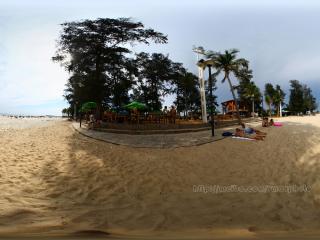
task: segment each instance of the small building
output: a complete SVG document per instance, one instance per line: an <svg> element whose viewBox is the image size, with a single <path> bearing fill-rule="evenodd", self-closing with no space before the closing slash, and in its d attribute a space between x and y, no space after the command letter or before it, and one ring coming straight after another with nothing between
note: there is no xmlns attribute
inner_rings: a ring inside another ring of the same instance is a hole
<svg viewBox="0 0 320 240"><path fill-rule="evenodd" d="M225 114L231 115L236 114L236 104L234 100L229 100L221 103L222 107L222 109L223 115L227 115ZM239 105L239 109L240 115L244 116L248 115L248 111L244 105L240 103Z"/></svg>

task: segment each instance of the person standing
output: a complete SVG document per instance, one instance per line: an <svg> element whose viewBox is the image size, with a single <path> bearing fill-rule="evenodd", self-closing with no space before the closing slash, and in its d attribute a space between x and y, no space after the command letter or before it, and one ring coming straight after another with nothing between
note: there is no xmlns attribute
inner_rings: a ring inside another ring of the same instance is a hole
<svg viewBox="0 0 320 240"><path fill-rule="evenodd" d="M175 108L173 104L171 107L170 114L171 122L175 124L176 118L176 113L177 113Z"/></svg>

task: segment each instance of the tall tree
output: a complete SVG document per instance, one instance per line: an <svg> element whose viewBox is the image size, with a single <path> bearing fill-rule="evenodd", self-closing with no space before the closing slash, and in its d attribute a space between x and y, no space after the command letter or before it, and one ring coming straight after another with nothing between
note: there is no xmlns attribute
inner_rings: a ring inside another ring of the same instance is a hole
<svg viewBox="0 0 320 240"><path fill-rule="evenodd" d="M275 94L275 90L272 84L271 83L267 83L266 85L265 83L265 92L264 90L265 102L266 102L268 106L269 116L271 116L272 112L272 107L271 107L273 104L273 99Z"/></svg>
<svg viewBox="0 0 320 240"><path fill-rule="evenodd" d="M291 85L289 103L288 108L291 112L296 113L305 113L308 111L312 112L317 109L317 107L316 98L313 96L312 91L307 85L303 85L297 80L291 80L290 83Z"/></svg>
<svg viewBox="0 0 320 240"><path fill-rule="evenodd" d="M182 67L182 65L171 61L168 56L158 53L149 54L143 52L136 55L136 63L138 67L138 76L137 85L135 91L134 91L138 98L143 100L149 108L153 111L159 111L162 107L162 97L168 94L173 92L171 85L172 81L179 76L179 66Z"/></svg>
<svg viewBox="0 0 320 240"><path fill-rule="evenodd" d="M238 100L235 94L235 88L232 83L231 81L231 77L232 73L237 78L240 74L249 69L249 63L246 59L242 58L237 58L237 54L240 52L236 49L229 49L231 50L227 50L223 53L209 53L208 56L212 59L214 63L214 67L216 68L218 72L223 72L224 76L222 80L222 82L228 81L231 93L235 102L238 121L240 125L242 123L240 115L239 108Z"/></svg>
<svg viewBox="0 0 320 240"><path fill-rule="evenodd" d="M255 111L255 102L261 102L261 96L260 89L255 85L256 84L252 81L244 85L243 96L244 97L250 100L251 100L252 104L251 103L252 108L252 112L254 115Z"/></svg>
<svg viewBox="0 0 320 240"><path fill-rule="evenodd" d="M305 85L303 87L304 108L304 112L308 111L312 112L317 109L317 107L316 98L313 96L312 91L310 88Z"/></svg>
<svg viewBox="0 0 320 240"><path fill-rule="evenodd" d="M252 107L252 101L251 97L248 97L247 90L246 90L249 85L250 87L250 83L253 82L252 79L253 78L252 74L252 70L248 69L242 69L237 75L237 77L239 81L239 85L237 86L237 90L239 101L243 107L244 106L247 109L251 109ZM260 108L260 106L261 100L260 102L257 98L255 101L255 105Z"/></svg>
<svg viewBox="0 0 320 240"><path fill-rule="evenodd" d="M211 106L213 106L213 114L215 114L214 108L215 110L218 105L217 98L216 94L215 96L213 93L211 98L210 91L210 81L209 78L206 82L205 88L206 100L207 108L209 111L211 116L210 108L211 110ZM212 92L216 91L217 87L216 88L217 78L218 74L219 76L219 71L216 72L211 74L212 82L212 87L211 85Z"/></svg>
<svg viewBox="0 0 320 240"><path fill-rule="evenodd" d="M146 29L141 22L135 22L128 18L111 19L109 18L100 18L96 20L87 20L76 22L69 22L62 24L62 32L58 41L58 45L56 53L52 60L60 62L71 75L67 88L68 95L67 99L71 105L78 101L96 101L99 105L111 103L118 104L127 100L127 96L123 96L123 92L127 92L132 83L129 82L130 76L124 76L128 73L131 74L131 71L127 69L128 65L127 55L131 52L128 48L128 44L141 43L149 44L152 41L158 43L167 43L167 37L161 33L157 32L152 29ZM81 97L79 97L79 83L81 83Z"/></svg>
<svg viewBox="0 0 320 240"><path fill-rule="evenodd" d="M285 94L284 92L279 85L276 85L272 98L274 107L277 109L277 116L280 116L280 105L283 105L284 103Z"/></svg>
<svg viewBox="0 0 320 240"><path fill-rule="evenodd" d="M291 80L290 83L291 89L290 87L290 91L289 106L288 107L291 112L296 113L303 113L305 109L304 96L304 92L303 87L298 80Z"/></svg>
<svg viewBox="0 0 320 240"><path fill-rule="evenodd" d="M176 99L174 103L177 107L177 111L179 112L183 112L185 117L187 117L189 112L198 112L201 107L200 99L199 86L198 77L192 73L183 68L179 77L175 79L174 84L175 87L174 92L176 95Z"/></svg>

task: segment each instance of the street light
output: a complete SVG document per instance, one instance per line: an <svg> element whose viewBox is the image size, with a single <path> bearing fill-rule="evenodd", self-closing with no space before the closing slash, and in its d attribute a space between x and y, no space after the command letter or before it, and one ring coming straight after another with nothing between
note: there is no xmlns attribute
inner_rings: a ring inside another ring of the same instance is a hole
<svg viewBox="0 0 320 240"><path fill-rule="evenodd" d="M198 54L197 55L198 74L199 78L200 92L201 108L202 118L203 123L207 123L207 119L206 104L206 100L204 82L204 70L205 66L202 66L202 62L205 60L200 60L199 62L199 54L204 55L204 49L200 47L196 48L193 48L193 51Z"/></svg>
<svg viewBox="0 0 320 240"><path fill-rule="evenodd" d="M77 107L78 101L75 101L74 104L74 119L76 122L76 119Z"/></svg>
<svg viewBox="0 0 320 240"><path fill-rule="evenodd" d="M252 117L256 116L255 115L255 103L254 99L255 95L253 94L251 95L252 103Z"/></svg>
<svg viewBox="0 0 320 240"><path fill-rule="evenodd" d="M206 60L200 59L202 60L199 60L197 65L204 70L207 66L208 67L209 77L209 92L211 101L210 102L210 110L211 126L212 136L214 136L214 112L213 114L214 108L213 98L212 85L213 85L212 80L211 67L213 66L214 62L213 60ZM206 105L205 108L206 110Z"/></svg>

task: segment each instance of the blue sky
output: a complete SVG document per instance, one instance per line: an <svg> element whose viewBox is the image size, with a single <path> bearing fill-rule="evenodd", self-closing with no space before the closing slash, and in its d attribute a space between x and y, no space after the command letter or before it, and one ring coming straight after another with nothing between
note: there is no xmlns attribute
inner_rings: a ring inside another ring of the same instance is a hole
<svg viewBox="0 0 320 240"><path fill-rule="evenodd" d="M215 1L158 1L133 1L127 0L119 1L97 0L42 1L38 0L0 0L0 113L45 114L60 114L62 109L66 104L62 97L64 85L69 77L59 65L51 61L55 48L55 41L59 35L60 28L59 24L68 21L106 17L112 18L121 17L131 17L135 20L143 22L146 27L151 27L168 35L169 43L165 45L135 46L134 51L160 52L168 55L175 61L182 62L191 72L198 73L195 63L196 57L192 50L193 45L201 45L206 49L221 51L231 48L239 48L240 56L248 59L254 72L254 80L262 90L266 82L278 84L287 91L289 87L289 80L296 79L311 86L316 96L320 98L320 46L319 42L320 32L318 25L320 21L320 4L315 1L296 1L292 0L272 1L243 1L239 0ZM220 102L232 97L227 86L219 81L216 93ZM168 98L165 103L169 105L172 99Z"/></svg>

